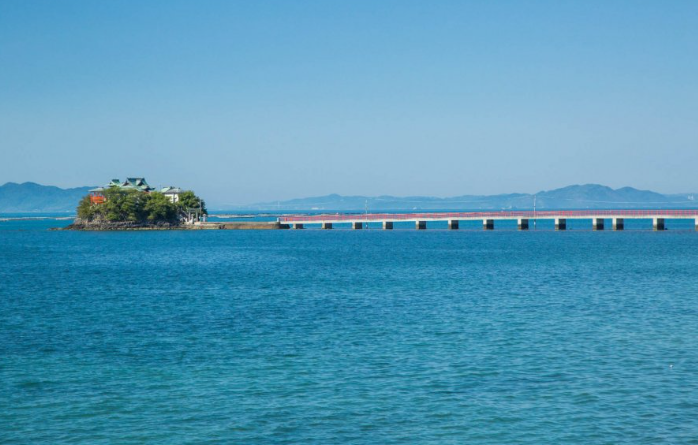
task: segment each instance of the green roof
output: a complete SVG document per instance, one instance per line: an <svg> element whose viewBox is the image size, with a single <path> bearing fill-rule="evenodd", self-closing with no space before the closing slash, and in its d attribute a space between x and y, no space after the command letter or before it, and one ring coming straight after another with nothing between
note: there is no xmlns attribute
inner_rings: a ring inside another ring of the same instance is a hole
<svg viewBox="0 0 698 445"><path fill-rule="evenodd" d="M134 189L140 191L146 192L156 190L148 185L147 181L143 178L127 178L126 181L122 182L118 179L112 179L109 184L90 191L102 191L107 188L111 188L114 187L124 189Z"/></svg>
<svg viewBox="0 0 698 445"><path fill-rule="evenodd" d="M122 185L123 188L130 186L139 190L144 191L149 191L154 189L149 186L144 178L127 178L125 182Z"/></svg>

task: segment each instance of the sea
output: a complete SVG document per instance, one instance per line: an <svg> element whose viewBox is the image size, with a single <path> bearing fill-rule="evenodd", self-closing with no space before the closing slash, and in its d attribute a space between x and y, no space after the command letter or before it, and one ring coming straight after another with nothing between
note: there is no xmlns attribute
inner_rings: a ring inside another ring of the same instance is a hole
<svg viewBox="0 0 698 445"><path fill-rule="evenodd" d="M626 221L626 231L590 231L591 221L570 221L566 232L556 232L544 221L525 233L506 223L487 233L474 223L452 232L436 224L421 232L408 224L392 230L326 230L98 232L51 231L71 221L50 217L22 219L17 215L0 215L0 444L676 444L698 444L698 235L692 223L668 221L667 232L651 232L649 221Z"/></svg>

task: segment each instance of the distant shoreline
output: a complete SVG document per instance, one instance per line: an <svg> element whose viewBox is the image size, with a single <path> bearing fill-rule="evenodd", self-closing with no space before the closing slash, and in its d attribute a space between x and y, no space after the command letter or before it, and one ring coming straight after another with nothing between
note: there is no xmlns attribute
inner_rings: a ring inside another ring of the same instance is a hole
<svg viewBox="0 0 698 445"><path fill-rule="evenodd" d="M56 216L38 216L36 217L0 217L0 222L9 221L20 221L41 220L71 220L75 219L75 216L58 217Z"/></svg>

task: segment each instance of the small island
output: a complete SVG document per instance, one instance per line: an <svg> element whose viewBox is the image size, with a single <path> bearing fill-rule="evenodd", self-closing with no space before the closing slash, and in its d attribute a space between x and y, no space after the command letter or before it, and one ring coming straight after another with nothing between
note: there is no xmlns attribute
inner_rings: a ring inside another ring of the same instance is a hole
<svg viewBox="0 0 698 445"><path fill-rule="evenodd" d="M128 178L124 181L113 180L107 185L90 190L88 195L81 200L77 208L77 217L72 225L67 227L68 230L161 230L184 229L205 221L207 213L205 202L192 191L185 191L175 187L167 187L157 190L150 186L144 178Z"/></svg>

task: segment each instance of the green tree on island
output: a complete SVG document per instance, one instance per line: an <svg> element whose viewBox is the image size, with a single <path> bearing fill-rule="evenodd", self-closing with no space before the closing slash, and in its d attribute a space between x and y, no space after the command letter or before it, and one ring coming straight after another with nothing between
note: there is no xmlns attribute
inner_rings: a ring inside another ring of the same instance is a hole
<svg viewBox="0 0 698 445"><path fill-rule="evenodd" d="M191 191L185 191L179 195L179 203L183 209L201 209L201 214L208 214L205 203L202 199L197 196Z"/></svg>
<svg viewBox="0 0 698 445"><path fill-rule="evenodd" d="M204 201L189 190L182 193L178 202L173 202L164 194L157 192L145 193L135 190L126 190L118 188L110 188L103 191L106 202L97 205L91 201L90 196L85 196L80 202L77 209L78 218L89 221L148 223L168 223L175 224L179 222L181 217L195 210L197 214L201 208L201 214L207 214Z"/></svg>
<svg viewBox="0 0 698 445"><path fill-rule="evenodd" d="M146 217L149 222L166 221L173 221L177 219L178 213L178 209L177 205L172 203L166 196L158 192L154 192L147 195L148 197L143 207Z"/></svg>

